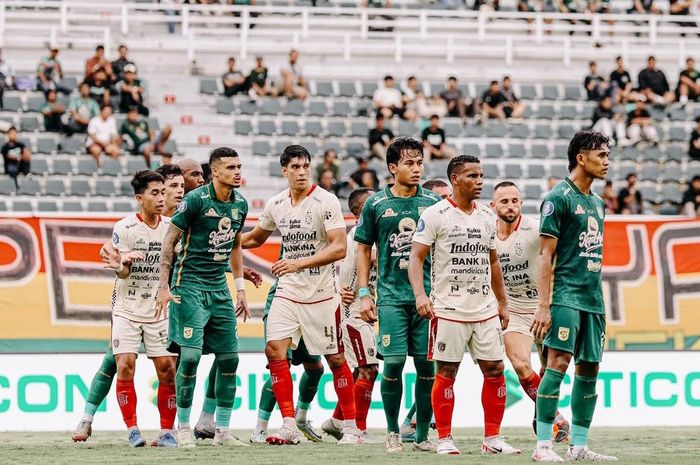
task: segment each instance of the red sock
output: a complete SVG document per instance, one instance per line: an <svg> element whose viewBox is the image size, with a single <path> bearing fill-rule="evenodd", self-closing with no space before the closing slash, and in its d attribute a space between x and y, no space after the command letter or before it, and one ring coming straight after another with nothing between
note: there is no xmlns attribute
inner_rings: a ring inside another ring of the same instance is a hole
<svg viewBox="0 0 700 465"><path fill-rule="evenodd" d="M159 384L158 388L157 403L160 416L160 421L161 429L169 430L173 429L177 410L176 409L176 395L175 384L171 385Z"/></svg>
<svg viewBox="0 0 700 465"><path fill-rule="evenodd" d="M439 374L436 374L431 393L432 403L433 410L439 439L442 439L451 434L451 424L454 407L454 392L453 387L455 380L452 378L445 377Z"/></svg>
<svg viewBox="0 0 700 465"><path fill-rule="evenodd" d="M338 403L342 411L344 420L354 420L356 416L354 385L353 376L346 362L345 362L340 367L332 369L334 381L334 386L338 399Z"/></svg>
<svg viewBox="0 0 700 465"><path fill-rule="evenodd" d="M368 411L372 400L373 382L366 379L360 378L355 383L355 387L354 391L356 412L356 421L358 429L365 431L367 427L366 422Z"/></svg>
<svg viewBox="0 0 700 465"><path fill-rule="evenodd" d="M339 402L337 403L336 404L335 409L332 415L332 418L339 420L343 420L344 418L341 407Z"/></svg>
<svg viewBox="0 0 700 465"><path fill-rule="evenodd" d="M525 392L532 400L536 402L537 398L537 392L539 384L540 384L541 378L538 374L533 372L529 377L524 379L520 379L520 383L522 387Z"/></svg>
<svg viewBox="0 0 700 465"><path fill-rule="evenodd" d="M502 375L498 377L484 377L482 393L482 403L484 411L485 429L485 437L499 436L501 423L505 412L506 394L505 377Z"/></svg>
<svg viewBox="0 0 700 465"><path fill-rule="evenodd" d="M136 414L137 398L133 380L123 381L125 380L117 380L116 387L116 394L119 406L125 423L128 428L137 427L137 418Z"/></svg>
<svg viewBox="0 0 700 465"><path fill-rule="evenodd" d="M283 418L295 418L293 398L293 387L291 374L287 360L275 360L269 362L270 377L274 394Z"/></svg>

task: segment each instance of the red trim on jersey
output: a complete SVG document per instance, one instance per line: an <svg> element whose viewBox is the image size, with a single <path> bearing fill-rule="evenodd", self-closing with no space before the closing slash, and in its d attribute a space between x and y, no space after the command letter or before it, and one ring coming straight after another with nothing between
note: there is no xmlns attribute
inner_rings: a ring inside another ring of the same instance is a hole
<svg viewBox="0 0 700 465"><path fill-rule="evenodd" d="M157 229L161 221L161 215L157 215L157 223L155 227L150 227L143 219L139 213L136 213L136 216L139 221L143 223L151 229L155 230L156 229Z"/></svg>
<svg viewBox="0 0 700 465"><path fill-rule="evenodd" d="M362 367L367 365L367 360L365 354L365 349L362 341L362 337L360 331L353 327L348 325L345 328L347 331L350 342L354 353L356 358L358 367Z"/></svg>
<svg viewBox="0 0 700 465"><path fill-rule="evenodd" d="M453 197L446 197L446 200L454 207L458 209L464 213L468 215L471 215L471 213L467 213L462 210L461 209L454 201L452 198ZM477 208L477 204L474 200L473 203L473 208L472 213Z"/></svg>
<svg viewBox="0 0 700 465"><path fill-rule="evenodd" d="M307 197L309 197L314 191L317 187L317 184L313 183L309 191L306 196ZM288 194L288 197L291 198L291 189Z"/></svg>
<svg viewBox="0 0 700 465"><path fill-rule="evenodd" d="M519 215L518 222L513 232L518 231L522 221L522 215Z"/></svg>
<svg viewBox="0 0 700 465"><path fill-rule="evenodd" d="M436 317L431 320L430 319L429 333L428 350L427 359L432 360L434 355L433 348L435 343L435 339L437 335L437 330L438 318Z"/></svg>
<svg viewBox="0 0 700 465"><path fill-rule="evenodd" d="M459 320L446 318L439 316L435 316L434 320L435 319L439 319L458 323L482 323L490 320L494 318L498 317L498 314L492 316L485 319L479 320Z"/></svg>
<svg viewBox="0 0 700 465"><path fill-rule="evenodd" d="M303 302L295 300L285 296L279 296L275 295L275 298L279 298L282 299L287 300L294 303L304 305L311 305L320 303L328 301L333 299L335 297L331 297L324 299L316 301L308 302Z"/></svg>

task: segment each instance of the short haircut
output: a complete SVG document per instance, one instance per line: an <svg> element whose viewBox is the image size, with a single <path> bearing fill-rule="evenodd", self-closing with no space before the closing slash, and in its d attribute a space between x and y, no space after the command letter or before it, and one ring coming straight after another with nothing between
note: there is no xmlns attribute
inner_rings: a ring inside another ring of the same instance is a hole
<svg viewBox="0 0 700 465"><path fill-rule="evenodd" d="M494 193L500 189L502 188L511 187L517 187L513 182L509 181L504 181L500 182L494 186Z"/></svg>
<svg viewBox="0 0 700 465"><path fill-rule="evenodd" d="M109 109L113 111L113 108L111 104L107 104L103 105L100 109L100 111L104 110L105 109Z"/></svg>
<svg viewBox="0 0 700 465"><path fill-rule="evenodd" d="M291 159L296 158L301 158L311 162L311 156L307 149L300 145L288 145L284 150L280 157L280 166L285 167L290 163Z"/></svg>
<svg viewBox="0 0 700 465"><path fill-rule="evenodd" d="M622 56L616 56L615 61L620 61L622 60Z"/></svg>
<svg viewBox="0 0 700 465"><path fill-rule="evenodd" d="M430 120L437 119L439 120L440 116L436 114L432 114L430 117Z"/></svg>
<svg viewBox="0 0 700 465"><path fill-rule="evenodd" d="M209 156L209 162L208 162L210 166L224 158L228 158L233 157L238 158L239 156L236 150L232 148L223 146L212 150Z"/></svg>
<svg viewBox="0 0 700 465"><path fill-rule="evenodd" d="M17 130L18 129L14 126L12 126L8 128L7 131L7 132L14 131L16 132Z"/></svg>
<svg viewBox="0 0 700 465"><path fill-rule="evenodd" d="M699 181L700 181L700 175L694 175L692 179L691 178L691 183L693 183Z"/></svg>
<svg viewBox="0 0 700 465"><path fill-rule="evenodd" d="M177 165L173 164L164 164L157 169L156 172L161 175L164 179L169 180L175 177L183 175L181 168Z"/></svg>
<svg viewBox="0 0 700 465"><path fill-rule="evenodd" d="M154 171L150 170L142 170L137 172L136 172L132 179L131 184L135 194L143 194L147 188L149 183L154 182L158 182L163 183L164 179L162 175Z"/></svg>
<svg viewBox="0 0 700 465"><path fill-rule="evenodd" d="M490 83L490 86L498 85L500 83L496 80L492 80Z"/></svg>
<svg viewBox="0 0 700 465"><path fill-rule="evenodd" d="M568 156L568 169L570 173L577 166L577 155L583 151L597 150L605 145L609 145L609 139L601 133L589 130L587 131L579 131L574 135L569 144L567 152Z"/></svg>
<svg viewBox="0 0 700 465"><path fill-rule="evenodd" d="M98 51L104 51L104 46L100 44L101 45L97 45L95 50Z"/></svg>
<svg viewBox="0 0 700 465"><path fill-rule="evenodd" d="M512 78L508 75L505 75L502 80L504 81L508 80L509 82L511 79Z"/></svg>
<svg viewBox="0 0 700 465"><path fill-rule="evenodd" d="M457 78L454 76L449 76L447 80L450 81L457 81Z"/></svg>
<svg viewBox="0 0 700 465"><path fill-rule="evenodd" d="M353 190L350 194L348 198L348 206L351 212L358 218L361 212L358 207L364 197L371 195L375 192L373 189L365 187Z"/></svg>
<svg viewBox="0 0 700 465"><path fill-rule="evenodd" d="M460 155L451 159L448 165L447 170L447 176L451 181L451 176L457 169L459 167L465 164L474 163L479 164L481 163L479 158L475 156L471 155Z"/></svg>
<svg viewBox="0 0 700 465"><path fill-rule="evenodd" d="M417 140L409 137L398 137L387 147L386 158L387 167L391 164L398 164L404 152L410 151L414 151L420 154L420 157L423 158L423 143Z"/></svg>
<svg viewBox="0 0 700 465"><path fill-rule="evenodd" d="M698 123L700 123L700 117L699 115L696 119L695 117L695 122Z"/></svg>
<svg viewBox="0 0 700 465"><path fill-rule="evenodd" d="M384 77L384 81L390 80L394 80L394 79L392 75L387 75Z"/></svg>
<svg viewBox="0 0 700 465"><path fill-rule="evenodd" d="M323 156L324 158L330 154L331 153L338 155L337 154L335 150L335 149L330 148L330 149L325 150Z"/></svg>
<svg viewBox="0 0 700 465"><path fill-rule="evenodd" d="M88 86L89 89L90 85L87 81L82 81L79 85L78 87Z"/></svg>
<svg viewBox="0 0 700 465"><path fill-rule="evenodd" d="M383 120L386 118L382 112L377 112L375 117L376 121Z"/></svg>
<svg viewBox="0 0 700 465"><path fill-rule="evenodd" d="M412 75L408 77L407 81L417 80L416 79L416 77Z"/></svg>
<svg viewBox="0 0 700 465"><path fill-rule="evenodd" d="M436 188L441 187L449 187L449 185L444 181L440 179L431 179L426 181L422 184L422 188L432 191Z"/></svg>
<svg viewBox="0 0 700 465"><path fill-rule="evenodd" d="M629 173L628 173L625 178L626 181L629 181L631 177L637 177L637 174L633 172Z"/></svg>
<svg viewBox="0 0 700 465"><path fill-rule="evenodd" d="M649 61L654 60L655 60L655 56L651 55L650 55L647 60Z"/></svg>
<svg viewBox="0 0 700 465"><path fill-rule="evenodd" d="M128 47L126 45L122 44L120 44L118 48L118 50L125 49L129 50L128 49Z"/></svg>
<svg viewBox="0 0 700 465"><path fill-rule="evenodd" d="M589 66L592 66L597 65L596 61L590 61L589 64Z"/></svg>

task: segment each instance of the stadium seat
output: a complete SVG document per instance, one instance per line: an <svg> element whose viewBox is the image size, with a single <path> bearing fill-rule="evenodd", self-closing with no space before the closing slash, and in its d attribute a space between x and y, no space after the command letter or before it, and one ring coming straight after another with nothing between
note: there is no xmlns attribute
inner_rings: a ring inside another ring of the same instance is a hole
<svg viewBox="0 0 700 465"><path fill-rule="evenodd" d="M87 211L90 212L106 212L109 210L106 202L97 200L90 200L87 204Z"/></svg>
<svg viewBox="0 0 700 465"><path fill-rule="evenodd" d="M578 114L577 109L575 105L563 105L560 107L559 118L567 120L573 120L577 118Z"/></svg>
<svg viewBox="0 0 700 465"><path fill-rule="evenodd" d="M481 150L478 144L470 143L466 143L462 145L461 152L463 154L475 156L480 157L481 155Z"/></svg>
<svg viewBox="0 0 700 465"><path fill-rule="evenodd" d="M668 139L673 142L685 142L689 140L689 136L686 132L685 127L676 126L672 126L670 130Z"/></svg>
<svg viewBox="0 0 700 465"><path fill-rule="evenodd" d="M342 81L338 83L339 90L338 95L342 97L353 97L357 94L355 83L351 81Z"/></svg>
<svg viewBox="0 0 700 465"><path fill-rule="evenodd" d="M666 160L681 161L685 159L687 155L687 149L684 147L682 148L678 146L670 145L672 146L667 146L666 151Z"/></svg>
<svg viewBox="0 0 700 465"><path fill-rule="evenodd" d="M7 111L14 112L22 110L22 104L21 97L18 95L8 94L6 93L3 98L3 110Z"/></svg>
<svg viewBox="0 0 700 465"><path fill-rule="evenodd" d="M546 173L544 165L541 163L532 163L528 165L528 177L531 179L537 179L544 180L546 177Z"/></svg>
<svg viewBox="0 0 700 465"><path fill-rule="evenodd" d="M542 98L545 100L557 100L560 98L558 86L556 85L543 85L542 92Z"/></svg>
<svg viewBox="0 0 700 465"><path fill-rule="evenodd" d="M499 158L503 156L503 148L501 143L487 143L485 148L486 150L486 157L491 158Z"/></svg>
<svg viewBox="0 0 700 465"><path fill-rule="evenodd" d="M19 185L18 194L32 196L41 194L41 189L40 184L38 180L32 177L18 177L18 181Z"/></svg>
<svg viewBox="0 0 700 465"><path fill-rule="evenodd" d="M82 153L86 151L84 141L79 138L75 136L67 137L61 140L61 148L63 152L70 153Z"/></svg>
<svg viewBox="0 0 700 465"><path fill-rule="evenodd" d="M356 102L355 113L358 116L368 116L372 115L373 111L372 102L369 100L361 100Z"/></svg>
<svg viewBox="0 0 700 465"><path fill-rule="evenodd" d="M313 100L309 103L309 108L307 114L311 116L325 116L328 112L327 106L325 101Z"/></svg>
<svg viewBox="0 0 700 465"><path fill-rule="evenodd" d="M43 93L35 93L27 96L27 111L34 112L41 112L42 107L46 101Z"/></svg>
<svg viewBox="0 0 700 465"><path fill-rule="evenodd" d="M688 119L688 112L685 106L683 107L677 106L673 106L669 112L669 116L672 121L684 121Z"/></svg>
<svg viewBox="0 0 700 465"><path fill-rule="evenodd" d="M348 142L346 145L346 151L349 156L359 158L363 158L368 155L368 151L364 144L357 142Z"/></svg>
<svg viewBox="0 0 700 465"><path fill-rule="evenodd" d="M100 178L95 181L95 191L96 195L106 197L110 197L116 195L116 189L114 181L111 179Z"/></svg>
<svg viewBox="0 0 700 465"><path fill-rule="evenodd" d="M374 94L378 87L378 85L376 81L364 81L361 86L362 92L362 96L365 97L372 98Z"/></svg>
<svg viewBox="0 0 700 465"><path fill-rule="evenodd" d="M447 138L451 138L460 137L462 130L462 126L460 121L455 121L454 119L450 119L443 122L443 129Z"/></svg>
<svg viewBox="0 0 700 465"><path fill-rule="evenodd" d="M0 199L0 212L7 212L8 210L7 201L6 203L5 199Z"/></svg>
<svg viewBox="0 0 700 465"><path fill-rule="evenodd" d="M667 162L663 164L663 173L662 180L668 182L675 181L679 181L685 177L683 171L681 163Z"/></svg>
<svg viewBox="0 0 700 465"><path fill-rule="evenodd" d="M537 115L537 119L554 119L556 116L556 112L554 106L550 104L540 104L538 108Z"/></svg>
<svg viewBox="0 0 700 465"><path fill-rule="evenodd" d="M537 99L537 94L536 87L533 85L525 84L520 86L521 92L520 90L521 96L521 98L525 100L533 100Z"/></svg>
<svg viewBox="0 0 700 465"><path fill-rule="evenodd" d="M12 210L16 212L20 212L23 213L28 212L32 212L33 210L32 202L27 200L25 200L15 199L12 203Z"/></svg>
<svg viewBox="0 0 700 465"><path fill-rule="evenodd" d="M112 205L112 211L117 212L123 213L127 213L131 212L135 209L134 208L131 203L132 202L124 201L114 201Z"/></svg>
<svg viewBox="0 0 700 465"><path fill-rule="evenodd" d="M644 163L641 165L640 176L641 180L654 181L658 180L660 177L660 172L659 167L657 163Z"/></svg>
<svg viewBox="0 0 700 465"><path fill-rule="evenodd" d="M329 97L334 95L333 86L332 81L323 81L317 80L315 84L316 84L316 90L315 95L325 97Z"/></svg>
<svg viewBox="0 0 700 465"><path fill-rule="evenodd" d="M346 101L334 101L332 109L332 116L345 117L352 114L352 109L350 103Z"/></svg>
<svg viewBox="0 0 700 465"><path fill-rule="evenodd" d="M89 176L93 176L97 174L98 169L97 164L94 159L95 158L85 156L87 157L82 157L78 159L77 174L82 175Z"/></svg>
<svg viewBox="0 0 700 465"><path fill-rule="evenodd" d="M657 161L662 160L663 156L660 149L657 145L647 145L644 149L640 151L641 155L644 160L652 160Z"/></svg>
<svg viewBox="0 0 700 465"><path fill-rule="evenodd" d="M552 137L552 132L551 127L547 124L539 124L535 126L535 138L542 139L548 139Z"/></svg>
<svg viewBox="0 0 700 465"><path fill-rule="evenodd" d="M276 177L282 177L282 173L280 165L278 161L270 161L268 165L269 173L271 176Z"/></svg>
<svg viewBox="0 0 700 465"><path fill-rule="evenodd" d="M200 80L200 93L208 95L214 95L218 93L217 79L213 78L207 77L201 77Z"/></svg>
<svg viewBox="0 0 700 465"><path fill-rule="evenodd" d="M397 130L399 136L415 137L417 133L417 127L413 122L404 120L399 120L398 123L398 132Z"/></svg>
<svg viewBox="0 0 700 465"><path fill-rule="evenodd" d="M44 195L55 196L61 196L65 195L66 191L66 184L62 178L48 178L45 183L44 190Z"/></svg>
<svg viewBox="0 0 700 465"><path fill-rule="evenodd" d="M481 197L483 199L489 199L493 198L494 189L494 185L489 183L490 184L484 183L482 190Z"/></svg>
<svg viewBox="0 0 700 465"><path fill-rule="evenodd" d="M553 164L551 167L550 172L551 176L553 176L559 179L563 179L569 175L569 171L567 165L563 164Z"/></svg>
<svg viewBox="0 0 700 465"><path fill-rule="evenodd" d="M669 202L679 204L681 200L681 195L680 186L677 181L670 183L663 183L661 191L661 202Z"/></svg>
<svg viewBox="0 0 700 465"><path fill-rule="evenodd" d="M658 194L657 189L655 183L641 183L638 187L643 199L648 201L652 203L658 203Z"/></svg>
<svg viewBox="0 0 700 465"><path fill-rule="evenodd" d="M54 158L52 164L52 174L64 175L73 174L73 169L72 165L71 160L64 158Z"/></svg>
<svg viewBox="0 0 700 465"><path fill-rule="evenodd" d="M78 196L82 197L91 194L91 188L88 180L84 179L80 179L74 178L76 179L71 179L70 186L70 192L72 196Z"/></svg>
<svg viewBox="0 0 700 465"><path fill-rule="evenodd" d="M352 121L351 125L350 135L355 137L368 138L369 128L366 121L362 120L360 121Z"/></svg>
<svg viewBox="0 0 700 465"><path fill-rule="evenodd" d="M622 160L637 161L640 157L640 152L637 146L628 146L621 150L616 151L616 153L618 160Z"/></svg>
<svg viewBox="0 0 700 465"><path fill-rule="evenodd" d="M488 124L486 132L488 137L496 138L500 138L505 137L507 133L507 129L505 125L499 121L495 121Z"/></svg>
<svg viewBox="0 0 700 465"><path fill-rule="evenodd" d="M275 135L277 131L274 120L258 120L258 125L257 134L265 136L270 136Z"/></svg>
<svg viewBox="0 0 700 465"><path fill-rule="evenodd" d="M253 155L262 156L267 156L271 150L269 142L265 140L254 140L252 146L252 151Z"/></svg>
<svg viewBox="0 0 700 465"><path fill-rule="evenodd" d="M145 162L144 158L140 157L133 156L129 156L126 161L126 173L129 177L133 175L138 171L148 169Z"/></svg>
<svg viewBox="0 0 700 465"><path fill-rule="evenodd" d="M253 132L253 128L251 123L249 119L236 119L234 122L234 133L240 135L249 135Z"/></svg>
<svg viewBox="0 0 700 465"><path fill-rule="evenodd" d="M282 107L279 99L267 99L262 101L259 112L263 115L277 115L282 113Z"/></svg>
<svg viewBox="0 0 700 465"><path fill-rule="evenodd" d="M54 138L50 137L37 137L37 153L47 154L51 154L55 153L58 149L58 145Z"/></svg>
<svg viewBox="0 0 700 465"><path fill-rule="evenodd" d="M323 146L323 151L332 150L339 154L341 153L342 149L341 145L338 141L334 140L325 140Z"/></svg>
<svg viewBox="0 0 700 465"><path fill-rule="evenodd" d="M509 143L508 146L508 153L510 158L516 158L521 159L526 158L527 154L526 155L526 150L524 145L520 143Z"/></svg>
<svg viewBox="0 0 700 465"><path fill-rule="evenodd" d="M347 130L344 122L340 121L328 121L328 132L329 136L336 137L343 137L346 133Z"/></svg>
<svg viewBox="0 0 700 465"><path fill-rule="evenodd" d="M498 165L493 162L485 161L482 163L482 167L484 174L484 178L491 180L495 180L500 178L499 169Z"/></svg>
<svg viewBox="0 0 700 465"><path fill-rule="evenodd" d="M581 100L583 97L583 88L578 85L566 85L565 88L565 100Z"/></svg>
<svg viewBox="0 0 700 465"><path fill-rule="evenodd" d="M252 115L256 114L259 110L258 104L256 101L252 101L247 99L243 100L239 100L237 108L237 112L242 115Z"/></svg>
<svg viewBox="0 0 700 465"><path fill-rule="evenodd" d="M56 212L58 211L58 207L57 203L53 200L39 200L37 203L37 212Z"/></svg>
<svg viewBox="0 0 700 465"><path fill-rule="evenodd" d="M512 181L519 180L523 178L523 171L522 166L518 163L506 163L504 167L504 174L507 179Z"/></svg>
<svg viewBox="0 0 700 465"><path fill-rule="evenodd" d="M287 147L292 144L292 141L288 139L277 139L275 142L273 155L275 155L282 154L286 148Z"/></svg>
<svg viewBox="0 0 700 465"><path fill-rule="evenodd" d="M133 189L131 185L130 178L122 178L118 181L118 185L119 193L122 196L126 196L130 197L134 195L134 193Z"/></svg>
<svg viewBox="0 0 700 465"><path fill-rule="evenodd" d="M294 120L285 120L287 121L282 121L281 134L287 136L299 136L300 130L298 122Z"/></svg>
<svg viewBox="0 0 700 465"><path fill-rule="evenodd" d="M524 198L530 200L539 200L542 196L542 187L538 184L526 184L524 187Z"/></svg>
<svg viewBox="0 0 700 465"><path fill-rule="evenodd" d="M534 143L531 148L531 154L532 158L538 159L542 159L549 158L551 151L547 144L539 143Z"/></svg>
<svg viewBox="0 0 700 465"><path fill-rule="evenodd" d="M312 157L315 157L318 153L319 155L319 149L318 145L315 141L311 140L306 140L304 141L300 141L299 144L308 150Z"/></svg>
<svg viewBox="0 0 700 465"><path fill-rule="evenodd" d="M6 175L2 175L0 178L0 195L11 195L16 193L16 186L15 181Z"/></svg>
<svg viewBox="0 0 700 465"><path fill-rule="evenodd" d="M534 204L533 204L528 203L523 205L521 212L526 215L535 215L539 213L539 208Z"/></svg>
<svg viewBox="0 0 700 465"><path fill-rule="evenodd" d="M59 80L61 86L71 90L76 89L76 88L78 84L78 80L79 79L74 76L63 76L60 81Z"/></svg>
<svg viewBox="0 0 700 465"><path fill-rule="evenodd" d="M577 130L573 125L567 124L560 124L557 131L558 135L560 139L570 139L573 137Z"/></svg>
<svg viewBox="0 0 700 465"><path fill-rule="evenodd" d="M47 159L43 157L33 156L31 162L31 173L38 175L44 175L49 173L49 168Z"/></svg>
<svg viewBox="0 0 700 465"><path fill-rule="evenodd" d="M296 99L292 100L288 100L283 109L283 114L290 116L299 116L303 114L304 110L304 105L303 101Z"/></svg>
<svg viewBox="0 0 700 465"><path fill-rule="evenodd" d="M661 215L678 215L679 211L678 205L676 203L672 202L665 202L660 206L659 211Z"/></svg>
<svg viewBox="0 0 700 465"><path fill-rule="evenodd" d="M62 211L65 212L81 212L83 211L83 207L81 202L79 201L72 200L68 201L64 201L62 205ZM132 193L133 195L133 190Z"/></svg>
<svg viewBox="0 0 700 465"><path fill-rule="evenodd" d="M511 137L521 139L525 139L529 137L529 129L527 125L521 124L515 124L510 126Z"/></svg>
<svg viewBox="0 0 700 465"><path fill-rule="evenodd" d="M321 121L309 121L307 120L304 125L304 130L306 135L316 137L320 137L323 133L323 127Z"/></svg>
<svg viewBox="0 0 700 465"><path fill-rule="evenodd" d="M235 110L234 103L230 98L226 97L219 97L216 101L216 112L219 114L223 114L228 115L232 114Z"/></svg>
<svg viewBox="0 0 700 465"><path fill-rule="evenodd" d="M39 121L36 116L22 116L20 119L20 127L22 132L33 132L39 130L41 127Z"/></svg>
<svg viewBox="0 0 700 465"><path fill-rule="evenodd" d="M466 137L480 137L484 135L485 130L482 124L469 124L466 128L464 135Z"/></svg>

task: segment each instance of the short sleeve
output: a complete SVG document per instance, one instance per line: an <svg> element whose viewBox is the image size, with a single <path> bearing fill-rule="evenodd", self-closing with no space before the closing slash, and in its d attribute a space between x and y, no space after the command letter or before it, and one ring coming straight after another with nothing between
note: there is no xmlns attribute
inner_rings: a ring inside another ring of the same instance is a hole
<svg viewBox="0 0 700 465"><path fill-rule="evenodd" d="M113 229L112 239L112 243L113 247L117 249L121 254L126 253L130 251L128 236L127 232L122 221L118 221L115 225Z"/></svg>
<svg viewBox="0 0 700 465"><path fill-rule="evenodd" d="M265 207L258 220L258 225L263 229L267 231L273 231L278 228L273 214L274 202L274 198L266 203Z"/></svg>
<svg viewBox="0 0 700 465"><path fill-rule="evenodd" d="M95 135L96 131L95 126L95 120L93 117L88 124L87 132L91 135Z"/></svg>
<svg viewBox="0 0 700 465"><path fill-rule="evenodd" d="M354 238L356 242L371 246L376 242L375 207L371 205L372 197L370 197L366 202L363 208L358 221Z"/></svg>
<svg viewBox="0 0 700 465"><path fill-rule="evenodd" d="M327 231L338 229L345 229L346 227L341 208L340 202L337 197L328 195L328 200L324 204L323 220L325 229Z"/></svg>
<svg viewBox="0 0 700 465"><path fill-rule="evenodd" d="M127 133L127 121L124 121L121 125L119 129L119 133L122 134L122 135Z"/></svg>
<svg viewBox="0 0 700 465"><path fill-rule="evenodd" d="M198 216L201 209L202 202L199 191L195 190L185 196L178 206L175 213L171 219L171 224L184 232Z"/></svg>
<svg viewBox="0 0 700 465"><path fill-rule="evenodd" d="M559 238L563 216L564 216L564 199L560 197L552 195L547 195L540 208L540 225L539 229L540 235L547 235L555 238Z"/></svg>
<svg viewBox="0 0 700 465"><path fill-rule="evenodd" d="M416 230L413 236L412 241L428 246L432 246L438 238L439 230L439 217L433 213L434 209L430 208L425 211L420 217L416 227Z"/></svg>

